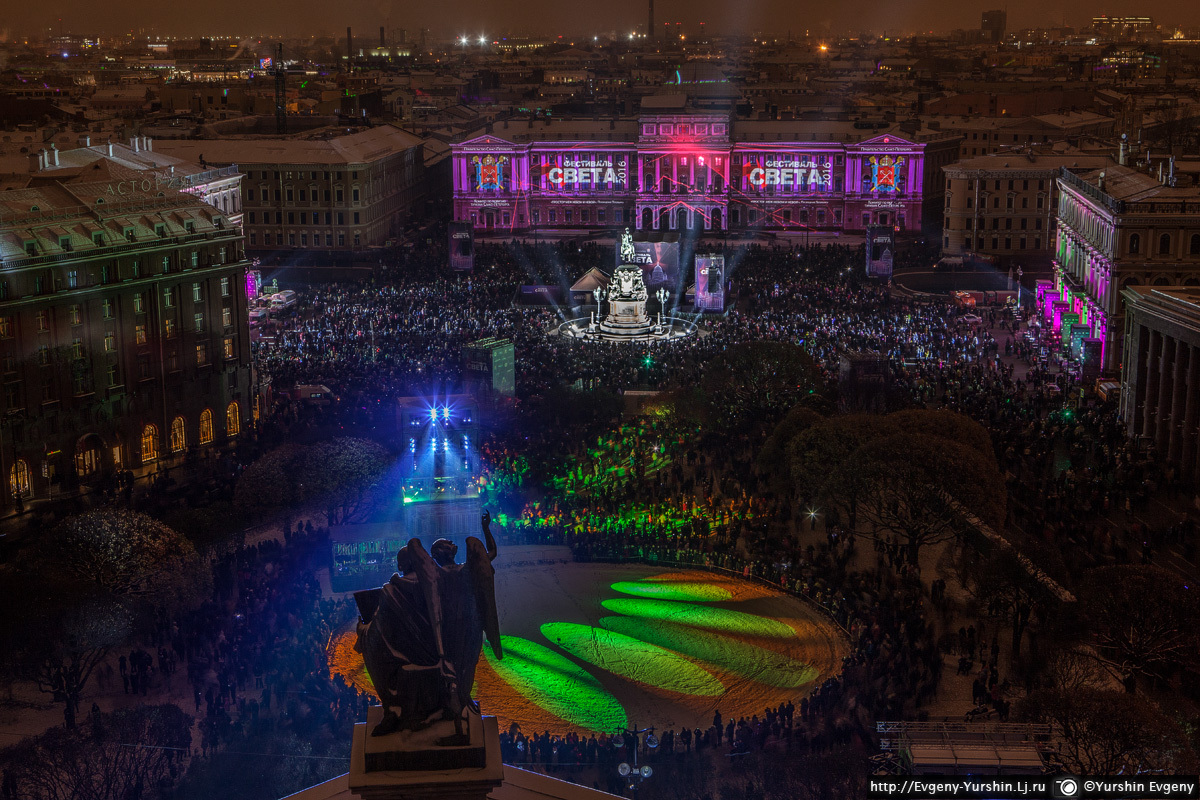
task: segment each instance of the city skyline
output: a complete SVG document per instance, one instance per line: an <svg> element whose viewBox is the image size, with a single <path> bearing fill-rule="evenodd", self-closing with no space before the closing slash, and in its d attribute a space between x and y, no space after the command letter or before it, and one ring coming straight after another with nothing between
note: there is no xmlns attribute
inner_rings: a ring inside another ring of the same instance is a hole
<svg viewBox="0 0 1200 800"><path fill-rule="evenodd" d="M641 2L610 7L581 23L576 9L543 0L509 8L486 4L468 10L436 6L404 8L383 0L336 8L311 0L276 8L264 3L249 8L221 0L204 14L132 0L101 7L78 0L68 0L48 9L30 6L11 10L0 30L0 40L64 33L102 35L129 33L182 37L227 35L306 36L342 36L348 24L373 40L378 27L409 30L410 36L428 28L435 39L450 39L462 35L602 36L644 30L647 14ZM998 7L1007 11L1009 31L1062 26L1086 27L1096 15L1150 15L1163 27L1200 26L1200 9L1170 2L1093 4L1075 0L1061 0L1048 6L1031 2L996 3L989 0L947 8L934 0L921 0L901 5L862 1L833 8L812 3L790 4L781 0L760 0L742 5L705 0L695 3L660 0L655 9L656 28L677 22L694 35L702 22L711 35L770 35L795 38L852 35L860 32L903 36L979 28L982 12Z"/></svg>

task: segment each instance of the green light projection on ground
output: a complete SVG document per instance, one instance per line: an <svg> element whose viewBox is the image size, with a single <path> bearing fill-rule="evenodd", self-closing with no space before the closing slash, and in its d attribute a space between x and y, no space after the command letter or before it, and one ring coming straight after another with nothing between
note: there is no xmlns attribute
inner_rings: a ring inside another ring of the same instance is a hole
<svg viewBox="0 0 1200 800"><path fill-rule="evenodd" d="M780 653L716 633L699 631L691 627L664 621L608 616L599 620L602 627L652 644L667 648L734 674L777 688L795 688L814 681L820 672L811 666Z"/></svg>
<svg viewBox="0 0 1200 800"><path fill-rule="evenodd" d="M567 658L542 645L519 637L501 636L504 658L498 661L488 648L483 648L488 662L498 676L525 698L564 720L587 730L611 732L625 729L627 722L625 711L615 697L584 669Z"/></svg>
<svg viewBox="0 0 1200 800"><path fill-rule="evenodd" d="M739 634L775 638L793 638L796 632L784 622L737 611L701 606L671 601L628 598L615 598L602 601L601 605L608 611L628 616L666 621L701 628Z"/></svg>
<svg viewBox="0 0 1200 800"><path fill-rule="evenodd" d="M541 631L546 637L573 655L596 666L639 683L683 694L703 696L719 696L725 692L723 684L706 670L674 652L612 631L573 623L556 622L542 624Z"/></svg>
<svg viewBox="0 0 1200 800"><path fill-rule="evenodd" d="M722 587L702 582L673 582L669 583L659 582L622 581L611 584L611 590L639 597L656 599L682 601L711 602L727 601L733 597L732 592Z"/></svg>

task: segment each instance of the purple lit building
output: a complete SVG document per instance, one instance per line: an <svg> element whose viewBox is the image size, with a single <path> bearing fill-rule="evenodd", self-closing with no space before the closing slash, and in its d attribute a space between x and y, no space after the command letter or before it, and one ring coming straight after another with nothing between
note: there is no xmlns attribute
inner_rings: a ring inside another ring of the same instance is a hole
<svg viewBox="0 0 1200 800"><path fill-rule="evenodd" d="M472 223L479 231L580 230L627 226L641 230L864 232L868 225L891 225L901 232L919 233L925 225L940 230L944 192L940 168L956 159L958 138L924 130L860 129L850 122L740 121L719 113L646 114L636 119L505 122L500 130L453 145L454 220Z"/></svg>

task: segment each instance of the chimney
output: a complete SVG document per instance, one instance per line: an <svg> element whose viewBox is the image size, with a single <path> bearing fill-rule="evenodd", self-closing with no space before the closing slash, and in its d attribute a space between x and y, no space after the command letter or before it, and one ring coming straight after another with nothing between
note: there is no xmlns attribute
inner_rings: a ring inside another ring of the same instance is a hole
<svg viewBox="0 0 1200 800"><path fill-rule="evenodd" d="M384 26L379 26L379 46L382 48L386 47L387 45Z"/></svg>
<svg viewBox="0 0 1200 800"><path fill-rule="evenodd" d="M50 158L52 158L53 166L59 166L59 151L55 143L51 143L50 150ZM1172 157L1172 173L1173 171L1173 166L1174 162Z"/></svg>
<svg viewBox="0 0 1200 800"><path fill-rule="evenodd" d="M110 138L107 142L106 147L106 152L107 156L112 157L113 155L113 144Z"/></svg>
<svg viewBox="0 0 1200 800"><path fill-rule="evenodd" d="M1105 188L1106 171L1102 170L1099 174L1097 184L1098 189L1103 192Z"/></svg>
<svg viewBox="0 0 1200 800"><path fill-rule="evenodd" d="M130 140L130 147L133 152L139 152L139 137L132 137Z"/></svg>
<svg viewBox="0 0 1200 800"><path fill-rule="evenodd" d="M1126 136L1122 135L1120 143L1118 163L1122 166L1127 165L1128 148L1128 144Z"/></svg>
<svg viewBox="0 0 1200 800"><path fill-rule="evenodd" d="M152 151L151 143L151 139L148 135L142 138L142 146L144 151L148 152Z"/></svg>
<svg viewBox="0 0 1200 800"><path fill-rule="evenodd" d="M1172 154L1169 160L1168 186L1172 187L1176 187L1175 162L1175 156ZM56 158L56 164L57 162L57 156Z"/></svg>
<svg viewBox="0 0 1200 800"><path fill-rule="evenodd" d="M82 148L86 148L91 146L90 141L90 135L81 135L78 139L78 146Z"/></svg>
<svg viewBox="0 0 1200 800"><path fill-rule="evenodd" d="M37 152L33 152L28 155L30 173L34 173L42 171L45 167L44 154L41 150Z"/></svg>

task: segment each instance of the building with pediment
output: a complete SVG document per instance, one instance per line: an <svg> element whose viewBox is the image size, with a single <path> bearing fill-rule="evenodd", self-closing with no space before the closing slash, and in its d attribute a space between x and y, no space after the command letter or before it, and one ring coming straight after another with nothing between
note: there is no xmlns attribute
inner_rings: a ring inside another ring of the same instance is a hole
<svg viewBox="0 0 1200 800"><path fill-rule="evenodd" d="M938 231L944 189L939 170L957 156L958 138L934 132L863 128L849 122L732 119L729 114L681 112L627 118L515 122L453 146L454 220L472 223L478 231L503 233L536 230L598 230L625 226L644 231L864 232L869 225L892 225L901 233L919 234L927 225Z"/></svg>

